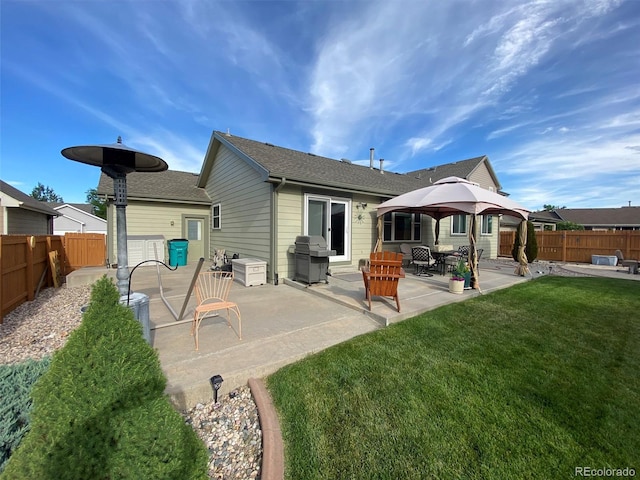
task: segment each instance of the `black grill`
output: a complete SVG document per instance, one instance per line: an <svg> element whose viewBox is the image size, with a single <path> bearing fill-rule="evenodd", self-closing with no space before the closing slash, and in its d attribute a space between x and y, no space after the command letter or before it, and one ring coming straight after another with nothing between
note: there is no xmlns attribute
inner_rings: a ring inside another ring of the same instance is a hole
<svg viewBox="0 0 640 480"><path fill-rule="evenodd" d="M336 251L328 249L325 239L321 236L297 236L295 243L295 280L309 284L321 282L327 282L327 274L329 262L329 256L336 255Z"/></svg>

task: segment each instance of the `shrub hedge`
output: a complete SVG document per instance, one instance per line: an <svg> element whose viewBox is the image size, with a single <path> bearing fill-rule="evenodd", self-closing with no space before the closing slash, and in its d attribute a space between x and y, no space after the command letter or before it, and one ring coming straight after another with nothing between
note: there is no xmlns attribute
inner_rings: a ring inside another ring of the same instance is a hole
<svg viewBox="0 0 640 480"><path fill-rule="evenodd" d="M17 364L7 365L0 365L0 414L0 472L3 471L5 463L17 447L29 428L29 418L32 406L31 391L36 380L46 371L50 363L50 358L46 357L40 361L30 360Z"/></svg>
<svg viewBox="0 0 640 480"><path fill-rule="evenodd" d="M119 304L119 294L111 280L104 277L93 286L90 304L84 315L82 325L71 334L66 346L54 354L49 370L42 376L33 389L33 410L30 430L7 464L1 479L206 479L208 453L192 428L187 425L163 393L166 383L157 354L143 338L141 326L135 319L131 310Z"/></svg>

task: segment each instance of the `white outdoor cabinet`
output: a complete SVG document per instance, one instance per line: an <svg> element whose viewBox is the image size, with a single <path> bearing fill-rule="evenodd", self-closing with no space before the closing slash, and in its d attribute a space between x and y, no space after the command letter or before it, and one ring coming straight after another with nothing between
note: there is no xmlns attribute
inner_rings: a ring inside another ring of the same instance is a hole
<svg viewBox="0 0 640 480"><path fill-rule="evenodd" d="M266 272L267 262L256 259L245 258L241 259L232 259L232 267L234 275L234 279L246 286L253 286L266 284Z"/></svg>
<svg viewBox="0 0 640 480"><path fill-rule="evenodd" d="M157 260L165 263L165 238L161 235L133 235L127 237L128 266L133 267L146 260L155 260L157 254ZM156 262L149 262L141 266L154 266Z"/></svg>

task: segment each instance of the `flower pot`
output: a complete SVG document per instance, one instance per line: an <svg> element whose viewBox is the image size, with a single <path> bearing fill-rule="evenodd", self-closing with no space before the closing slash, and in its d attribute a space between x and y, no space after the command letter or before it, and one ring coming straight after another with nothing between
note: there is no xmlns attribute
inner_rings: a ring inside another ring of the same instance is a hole
<svg viewBox="0 0 640 480"><path fill-rule="evenodd" d="M465 282L463 278L459 279L455 278L450 278L449 281L449 292L451 293L458 294L462 294L464 290L464 284Z"/></svg>
<svg viewBox="0 0 640 480"><path fill-rule="evenodd" d="M464 276L464 289L469 289L471 288L470 284L471 280L471 272L466 272Z"/></svg>

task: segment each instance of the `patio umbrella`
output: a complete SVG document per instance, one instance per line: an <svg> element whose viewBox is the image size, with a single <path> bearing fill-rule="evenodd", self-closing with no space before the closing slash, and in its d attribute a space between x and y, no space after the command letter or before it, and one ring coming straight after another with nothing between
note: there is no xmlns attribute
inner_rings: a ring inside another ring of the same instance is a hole
<svg viewBox="0 0 640 480"><path fill-rule="evenodd" d="M481 187L477 184L458 177L447 177L436 182L430 186L409 192L384 202L377 207L377 215L380 217L389 212L395 211L426 214L435 219L437 224L440 219L456 214L472 214L472 228L470 228L469 238L471 249L470 261L472 273L476 273L473 287L479 289L479 283L477 277L477 260L475 238L475 216L480 214L487 215L507 214L521 219L526 222L530 211L518 203L504 196Z"/></svg>

